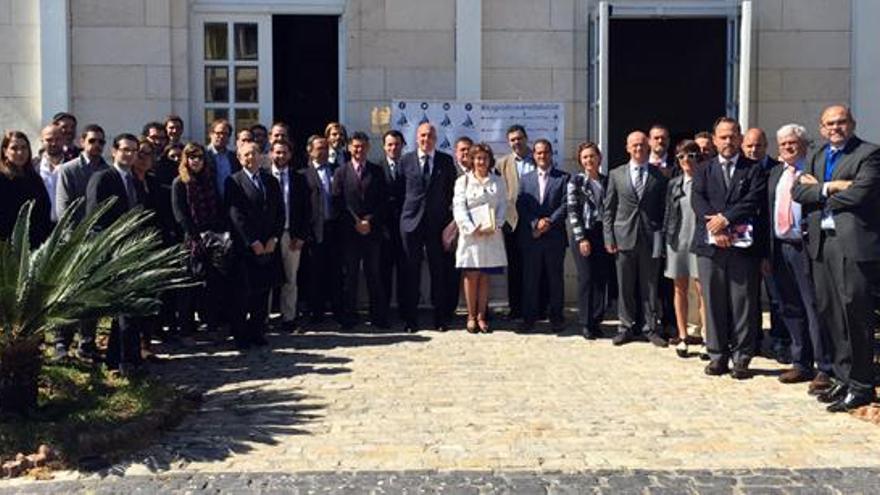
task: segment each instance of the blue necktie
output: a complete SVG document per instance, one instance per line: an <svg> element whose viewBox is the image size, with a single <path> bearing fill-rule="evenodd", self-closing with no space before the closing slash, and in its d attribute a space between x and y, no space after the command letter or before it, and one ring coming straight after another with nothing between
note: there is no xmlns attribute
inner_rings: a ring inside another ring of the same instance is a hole
<svg viewBox="0 0 880 495"><path fill-rule="evenodd" d="M828 182L832 180L834 169L842 154L842 150L833 150L830 146L826 149L825 156L826 160L825 166L824 181Z"/></svg>

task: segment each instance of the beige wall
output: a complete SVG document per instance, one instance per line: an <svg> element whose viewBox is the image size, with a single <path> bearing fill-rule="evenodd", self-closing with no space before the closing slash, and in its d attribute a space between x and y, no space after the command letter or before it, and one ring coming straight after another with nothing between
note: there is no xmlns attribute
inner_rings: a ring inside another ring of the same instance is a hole
<svg viewBox="0 0 880 495"><path fill-rule="evenodd" d="M71 24L71 47L72 109L81 123L96 122L101 124L110 136L122 132L139 132L142 125L151 120L162 120L170 112L180 113L186 119L188 115L188 26L186 1L177 0L70 0Z"/></svg>
<svg viewBox="0 0 880 495"><path fill-rule="evenodd" d="M850 101L851 16L849 0L756 0L755 5L755 22L757 34L754 39L756 55L753 60L754 72L752 97L756 125L765 129L771 136L771 152L775 153L772 136L780 126L793 121L806 126L814 139L818 137L816 129L820 111L827 104Z"/></svg>
<svg viewBox="0 0 880 495"><path fill-rule="evenodd" d="M1 130L14 129L24 130L33 140L40 126L40 102L39 25L39 15L38 2L31 0L0 0L0 37L3 41L3 47L0 51L0 126Z"/></svg>
<svg viewBox="0 0 880 495"><path fill-rule="evenodd" d="M483 12L482 97L486 99L561 101L565 103L566 121L565 150L562 155L566 158L566 168L573 169L574 163L571 159L577 142L585 138L587 131L587 32L588 0L483 0Z"/></svg>
<svg viewBox="0 0 880 495"><path fill-rule="evenodd" d="M347 27L347 126L351 129L369 130L371 126L371 109L388 106L392 98L455 99L455 2L450 0L348 0L345 16ZM374 153L378 153L378 147L374 147Z"/></svg>

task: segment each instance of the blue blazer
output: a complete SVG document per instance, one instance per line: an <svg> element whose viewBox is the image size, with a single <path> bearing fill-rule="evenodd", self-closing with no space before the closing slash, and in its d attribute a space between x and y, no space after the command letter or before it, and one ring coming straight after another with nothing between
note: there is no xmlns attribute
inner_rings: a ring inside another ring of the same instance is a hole
<svg viewBox="0 0 880 495"><path fill-rule="evenodd" d="M520 178L519 191L516 204L520 224L523 228L518 228L520 242L527 246L539 242L553 243L564 249L567 244L567 239L565 225L566 203L566 188L569 175L565 172L552 167L549 172L548 182L545 193L544 201L540 202L540 194L537 170L527 173ZM536 240L532 233L539 219L545 217L549 218L552 224L551 229Z"/></svg>

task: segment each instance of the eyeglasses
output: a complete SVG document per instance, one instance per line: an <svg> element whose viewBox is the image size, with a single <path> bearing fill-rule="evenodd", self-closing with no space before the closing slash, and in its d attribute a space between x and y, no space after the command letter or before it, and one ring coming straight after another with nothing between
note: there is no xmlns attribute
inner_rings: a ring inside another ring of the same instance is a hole
<svg viewBox="0 0 880 495"><path fill-rule="evenodd" d="M104 139L94 138L89 138L87 141L88 144L94 144L96 143L102 145L106 144L106 142Z"/></svg>
<svg viewBox="0 0 880 495"><path fill-rule="evenodd" d="M696 152L690 152L686 153L681 153L676 155L676 158L679 160L689 159L693 160L697 159L700 155Z"/></svg>

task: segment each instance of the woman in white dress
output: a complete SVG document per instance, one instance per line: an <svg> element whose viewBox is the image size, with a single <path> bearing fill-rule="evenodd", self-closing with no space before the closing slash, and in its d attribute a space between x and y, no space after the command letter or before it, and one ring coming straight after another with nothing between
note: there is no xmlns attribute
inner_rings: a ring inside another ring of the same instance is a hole
<svg viewBox="0 0 880 495"><path fill-rule="evenodd" d="M504 180L493 172L494 160L491 148L484 142L471 147L469 154L472 166L471 170L457 179L454 190L453 209L454 218L459 229L459 236L456 251L456 266L464 272L464 292L468 311L467 328L468 333L491 332L486 319L489 291L489 276L502 273L507 261L501 228L504 222L507 204L507 192Z"/></svg>

